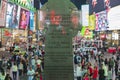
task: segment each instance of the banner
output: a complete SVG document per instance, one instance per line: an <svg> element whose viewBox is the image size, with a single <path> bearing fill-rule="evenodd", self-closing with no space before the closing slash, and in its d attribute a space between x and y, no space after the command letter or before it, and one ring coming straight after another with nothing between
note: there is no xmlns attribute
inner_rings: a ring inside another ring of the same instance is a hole
<svg viewBox="0 0 120 80"><path fill-rule="evenodd" d="M20 17L19 28L22 29L27 29L28 27L29 20L30 12L28 10L21 8L20 14L21 16Z"/></svg>
<svg viewBox="0 0 120 80"><path fill-rule="evenodd" d="M7 6L6 20L6 28L12 28L13 29L18 28L19 24L20 12L20 6L16 5L13 3L8 3Z"/></svg>
<svg viewBox="0 0 120 80"><path fill-rule="evenodd" d="M0 13L0 27L5 27L5 19L6 15L4 14L6 14L6 10L7 4L6 0L0 0L1 4Z"/></svg>

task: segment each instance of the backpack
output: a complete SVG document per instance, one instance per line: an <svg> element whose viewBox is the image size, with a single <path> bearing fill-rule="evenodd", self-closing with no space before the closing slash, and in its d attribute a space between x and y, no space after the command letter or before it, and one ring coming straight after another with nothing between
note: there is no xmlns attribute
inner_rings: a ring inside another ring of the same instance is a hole
<svg viewBox="0 0 120 80"><path fill-rule="evenodd" d="M74 56L74 63L77 64L78 64L77 60L77 56Z"/></svg>

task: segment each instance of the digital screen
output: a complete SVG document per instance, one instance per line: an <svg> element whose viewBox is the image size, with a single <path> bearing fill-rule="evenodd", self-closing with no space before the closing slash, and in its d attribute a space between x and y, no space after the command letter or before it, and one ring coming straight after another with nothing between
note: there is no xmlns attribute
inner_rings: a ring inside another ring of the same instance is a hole
<svg viewBox="0 0 120 80"><path fill-rule="evenodd" d="M0 0L0 5L1 3L0 8L0 27L5 27L5 15L6 17L5 13L6 15L6 10L7 4L6 0Z"/></svg>
<svg viewBox="0 0 120 80"><path fill-rule="evenodd" d="M15 29L13 28L18 28L19 24L20 10L20 6L16 5L12 3L8 3L7 5L6 18L6 28L10 28Z"/></svg>
<svg viewBox="0 0 120 80"><path fill-rule="evenodd" d="M28 10L21 8L20 14L21 16L20 17L19 28L22 29L27 29L28 27L29 20L30 12Z"/></svg>

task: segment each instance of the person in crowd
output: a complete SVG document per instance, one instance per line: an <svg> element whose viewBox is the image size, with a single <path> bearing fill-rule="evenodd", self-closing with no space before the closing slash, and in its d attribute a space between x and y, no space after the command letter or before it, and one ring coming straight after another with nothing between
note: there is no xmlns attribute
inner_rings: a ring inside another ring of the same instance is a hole
<svg viewBox="0 0 120 80"><path fill-rule="evenodd" d="M18 66L19 76L22 76L23 70L23 65L22 60Z"/></svg>
<svg viewBox="0 0 120 80"><path fill-rule="evenodd" d="M41 66L41 62L42 62L39 56L36 62L37 65L35 66Z"/></svg>
<svg viewBox="0 0 120 80"><path fill-rule="evenodd" d="M118 74L118 80L120 80L120 69L119 67Z"/></svg>
<svg viewBox="0 0 120 80"><path fill-rule="evenodd" d="M35 72L32 68L31 66L30 66L27 72L28 80L33 80L35 73Z"/></svg>
<svg viewBox="0 0 120 80"><path fill-rule="evenodd" d="M85 65L85 61L86 62L85 58L83 57L81 61L81 63L82 69Z"/></svg>
<svg viewBox="0 0 120 80"><path fill-rule="evenodd" d="M97 80L98 76L98 67L96 66L94 66L92 78L93 80Z"/></svg>
<svg viewBox="0 0 120 80"><path fill-rule="evenodd" d="M76 72L77 70L76 74L77 76L77 80L81 80L82 78L82 68L80 62L77 66Z"/></svg>
<svg viewBox="0 0 120 80"><path fill-rule="evenodd" d="M74 53L75 54L74 59L74 63L77 64L81 62L81 57L78 55L80 54Z"/></svg>
<svg viewBox="0 0 120 80"><path fill-rule="evenodd" d="M10 58L7 62L7 70L10 71L10 69L12 66L12 65Z"/></svg>
<svg viewBox="0 0 120 80"><path fill-rule="evenodd" d="M33 56L31 61L32 69L34 69L35 71L36 63L34 56Z"/></svg>
<svg viewBox="0 0 120 80"><path fill-rule="evenodd" d="M112 80L113 77L112 72L112 71L109 67L108 74L108 80Z"/></svg>
<svg viewBox="0 0 120 80"><path fill-rule="evenodd" d="M88 70L90 77L91 79L93 75L93 68L91 63L89 63L88 66Z"/></svg>
<svg viewBox="0 0 120 80"><path fill-rule="evenodd" d="M6 74L5 79L3 80L12 80L12 77L11 79L10 74Z"/></svg>
<svg viewBox="0 0 120 80"><path fill-rule="evenodd" d="M102 67L104 71L104 74L105 80L107 80L108 74L108 68L107 67L103 62Z"/></svg>
<svg viewBox="0 0 120 80"><path fill-rule="evenodd" d="M2 59L0 57L0 69L2 67L3 63Z"/></svg>
<svg viewBox="0 0 120 80"><path fill-rule="evenodd" d="M90 80L88 73L85 73L84 78L83 76L83 80Z"/></svg>
<svg viewBox="0 0 120 80"><path fill-rule="evenodd" d="M41 66L37 66L37 69L35 71L36 75L35 76L35 80L43 80L42 77L42 73Z"/></svg>
<svg viewBox="0 0 120 80"><path fill-rule="evenodd" d="M109 59L105 58L105 65L108 65L108 60Z"/></svg>
<svg viewBox="0 0 120 80"><path fill-rule="evenodd" d="M17 80L17 74L18 68L16 63L14 63L12 67L12 70L13 80Z"/></svg>
<svg viewBox="0 0 120 80"><path fill-rule="evenodd" d="M103 70L102 66L100 66L99 70L98 74L99 72L99 80L105 80L104 73L104 68Z"/></svg>
<svg viewBox="0 0 120 80"><path fill-rule="evenodd" d="M109 61L108 65L111 70L112 68L112 72L113 74L113 69L115 64L114 59L113 57L109 59Z"/></svg>
<svg viewBox="0 0 120 80"><path fill-rule="evenodd" d="M81 75L82 73L81 79L83 79L83 78L86 72L87 73L88 73L87 66L87 64L84 68L80 67L82 68L81 71Z"/></svg>
<svg viewBox="0 0 120 80"><path fill-rule="evenodd" d="M115 61L115 74L117 77L118 69L118 61Z"/></svg>
<svg viewBox="0 0 120 80"><path fill-rule="evenodd" d="M26 75L27 73L27 63L28 65L27 61L24 60L22 61L23 65L23 75Z"/></svg>
<svg viewBox="0 0 120 80"><path fill-rule="evenodd" d="M0 78L0 80L5 80L5 71L3 71L5 70L1 71Z"/></svg>

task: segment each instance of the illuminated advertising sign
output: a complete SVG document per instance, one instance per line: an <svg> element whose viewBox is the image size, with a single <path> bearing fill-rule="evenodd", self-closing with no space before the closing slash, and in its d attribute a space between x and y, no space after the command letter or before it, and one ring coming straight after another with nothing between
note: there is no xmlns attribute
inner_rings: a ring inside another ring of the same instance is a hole
<svg viewBox="0 0 120 80"><path fill-rule="evenodd" d="M4 14L6 14L6 10L7 4L6 0L0 0L1 4L0 13L0 27L5 27L5 19L6 15Z"/></svg>
<svg viewBox="0 0 120 80"><path fill-rule="evenodd" d="M96 26L95 30L98 31L102 31L107 30L108 26L108 22L107 13L106 11L101 11L103 12L96 13Z"/></svg>
<svg viewBox="0 0 120 80"><path fill-rule="evenodd" d="M87 38L92 38L93 36L93 32L91 31L86 27L82 27L81 34L83 36Z"/></svg>
<svg viewBox="0 0 120 80"><path fill-rule="evenodd" d="M88 28L91 30L94 30L95 28L95 19L96 21L95 15L90 15L89 18L89 24Z"/></svg>
<svg viewBox="0 0 120 80"><path fill-rule="evenodd" d="M6 28L10 28L15 29L13 28L18 28L19 24L20 10L20 6L16 5L12 3L8 3L7 6L6 19Z"/></svg>
<svg viewBox="0 0 120 80"><path fill-rule="evenodd" d="M108 13L108 19L109 25L108 23L109 27L108 29L111 30L116 30L120 29L120 5L112 8L111 8L109 12Z"/></svg>
<svg viewBox="0 0 120 80"><path fill-rule="evenodd" d="M93 12L97 13L105 10L109 11L110 8L120 5L120 0L89 0L89 6L90 14L93 14Z"/></svg>
<svg viewBox="0 0 120 80"><path fill-rule="evenodd" d="M34 13L32 12L30 12L30 30L32 30L33 32L34 28Z"/></svg>
<svg viewBox="0 0 120 80"><path fill-rule="evenodd" d="M88 26L89 24L89 5L82 5L82 26Z"/></svg>
<svg viewBox="0 0 120 80"><path fill-rule="evenodd" d="M29 20L30 12L28 10L21 8L20 14L21 16L20 17L19 28L22 29L27 29L28 27Z"/></svg>
<svg viewBox="0 0 120 80"><path fill-rule="evenodd" d="M12 34L10 30L11 29L4 29L4 36L11 36Z"/></svg>

